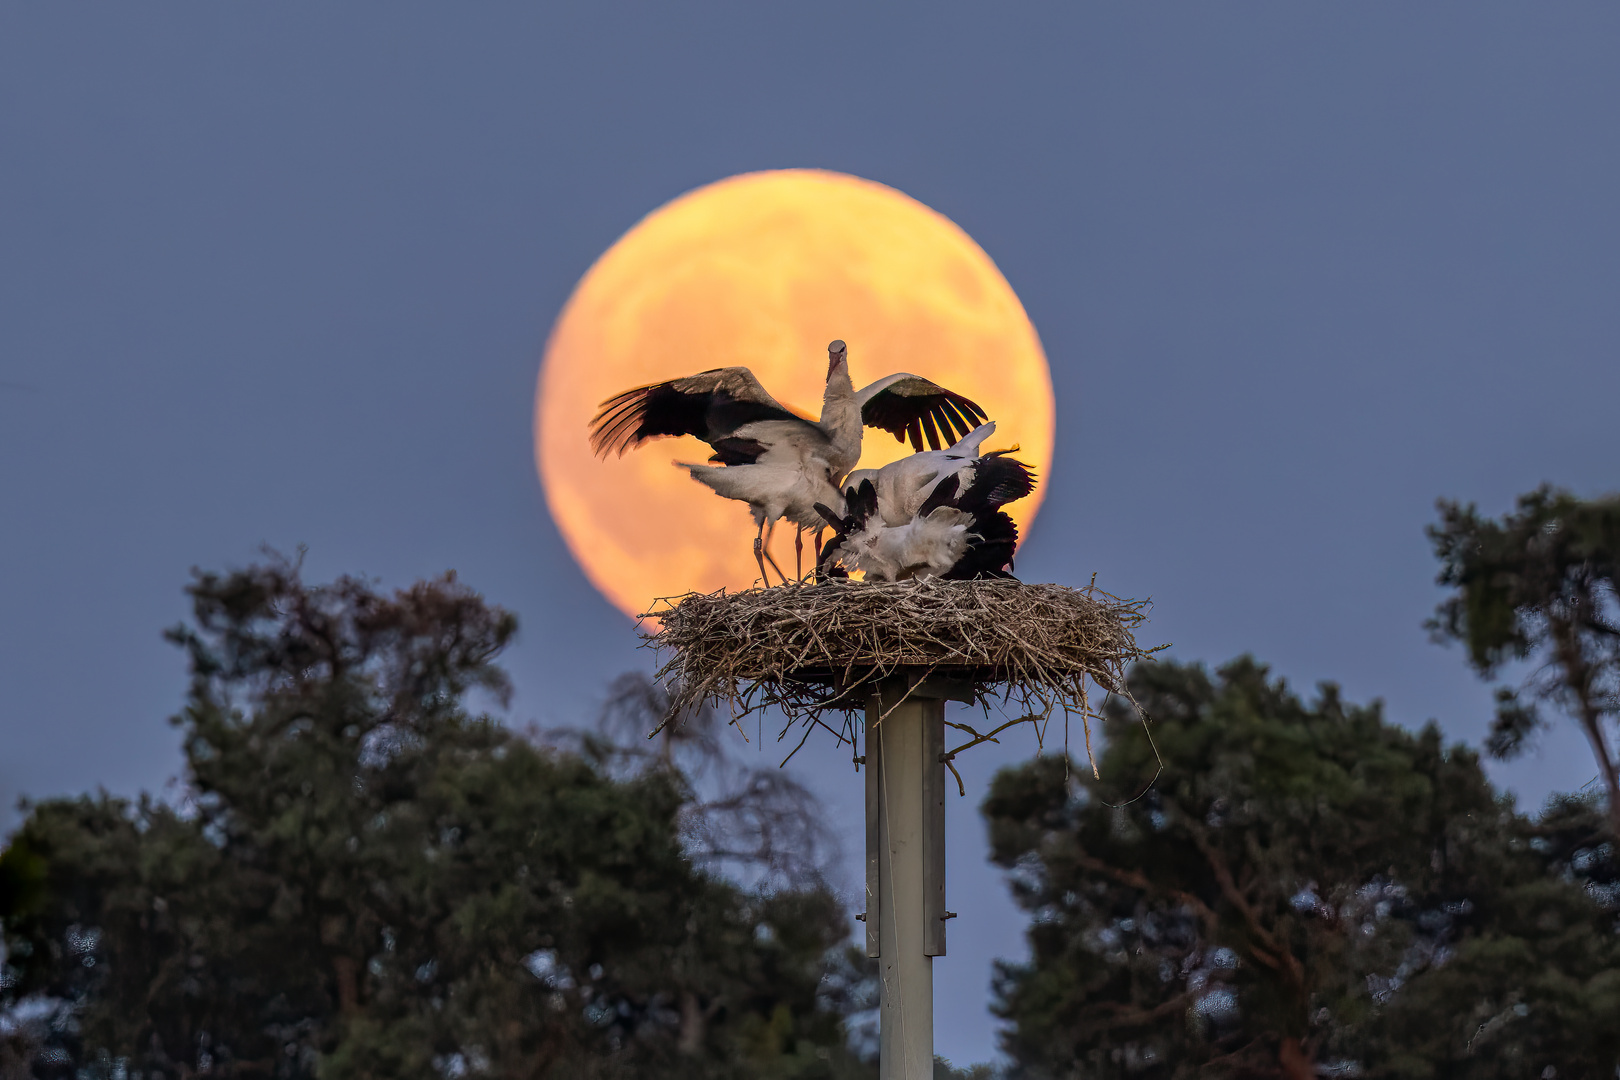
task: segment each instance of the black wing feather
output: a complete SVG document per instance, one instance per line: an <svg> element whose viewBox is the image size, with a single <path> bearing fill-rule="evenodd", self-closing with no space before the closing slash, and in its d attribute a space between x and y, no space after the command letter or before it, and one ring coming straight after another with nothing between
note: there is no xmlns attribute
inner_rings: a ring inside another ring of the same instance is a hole
<svg viewBox="0 0 1620 1080"><path fill-rule="evenodd" d="M955 506L959 491L960 479L958 474L954 473L939 481L917 512L917 517L926 517L935 509L945 506Z"/></svg>
<svg viewBox="0 0 1620 1080"><path fill-rule="evenodd" d="M941 449L940 437L944 434L946 443L953 442L971 432L986 416L985 411L970 399L918 377L909 377L873 395L862 407L863 425L888 431L903 443L909 439L915 451L923 451L925 440L931 449Z"/></svg>
<svg viewBox="0 0 1620 1080"><path fill-rule="evenodd" d="M758 402L735 398L725 391L720 391L714 395L705 417L711 435L717 436L734 431L746 424L766 420L787 420L802 421L802 418L785 409Z"/></svg>
<svg viewBox="0 0 1620 1080"><path fill-rule="evenodd" d="M971 511L994 509L1029 495L1036 487L1035 472L1033 468L1000 452L984 456L974 462L974 482L960 499L958 505Z"/></svg>
<svg viewBox="0 0 1620 1080"><path fill-rule="evenodd" d="M846 499L848 513L847 520L851 531L865 526L867 522L878 514L878 497L872 479L864 479L852 495Z"/></svg>
<svg viewBox="0 0 1620 1080"><path fill-rule="evenodd" d="M830 507L818 502L812 505L815 510L835 532L834 539L842 539L846 525L846 520L839 517Z"/></svg>
<svg viewBox="0 0 1620 1080"><path fill-rule="evenodd" d="M926 413L919 418L931 450L938 450L942 448L939 432L936 426L934 413Z"/></svg>
<svg viewBox="0 0 1620 1080"><path fill-rule="evenodd" d="M814 508L833 529L833 534L822 548L817 570L819 582L825 576L847 577L847 573L839 572L830 566L848 535L864 527L869 520L878 513L878 502L875 486L868 478L852 491L846 493L847 516L840 518L831 508L819 503L814 504Z"/></svg>
<svg viewBox="0 0 1620 1080"><path fill-rule="evenodd" d="M963 410L953 401L946 399L940 405L947 418L954 435L953 442L969 434L978 425L963 414Z"/></svg>
<svg viewBox="0 0 1620 1080"><path fill-rule="evenodd" d="M654 437L692 435L715 446L745 424L761 420L800 420L795 415L770 400L745 369L717 369L700 375L634 388L604 401L590 424L592 450L601 457L615 452L620 455ZM762 401L736 395L724 383L729 378L734 389L740 385L744 391L756 390L768 400Z"/></svg>

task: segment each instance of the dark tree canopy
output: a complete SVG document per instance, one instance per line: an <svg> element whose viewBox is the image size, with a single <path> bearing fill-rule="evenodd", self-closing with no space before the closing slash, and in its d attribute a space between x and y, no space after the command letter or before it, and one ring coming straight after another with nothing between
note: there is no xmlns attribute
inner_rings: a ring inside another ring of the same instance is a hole
<svg viewBox="0 0 1620 1080"><path fill-rule="evenodd" d="M1139 723L1115 710L1099 780L1050 756L999 774L984 805L997 862L1011 869L1016 900L1032 914L1030 963L1000 966L998 1011L1011 1023L1003 1038L1018 1077L1456 1077L1609 1076L1620 1059L1620 942L1614 857L1592 804L1567 799L1534 825L1496 796L1469 750L1444 747L1433 725L1416 736L1383 722L1378 707L1347 706L1330 684L1308 705L1251 660L1239 660L1212 677L1201 667L1164 663L1137 666L1130 687L1151 718L1165 772L1141 795L1158 763Z"/></svg>
<svg viewBox="0 0 1620 1080"><path fill-rule="evenodd" d="M1471 666L1488 679L1511 661L1532 661L1534 670L1522 688L1500 687L1497 692L1498 711L1487 749L1505 759L1520 753L1542 722L1536 703L1547 701L1573 715L1591 745L1603 781L1615 836L1620 836L1620 660L1620 613L1616 590L1620 561L1620 496L1584 501L1565 491L1544 487L1519 498L1516 511L1499 520L1482 518L1474 506L1440 501L1440 522L1428 530L1441 566L1438 582L1452 590L1429 624L1438 639L1460 641L1466 646Z"/></svg>
<svg viewBox="0 0 1620 1080"><path fill-rule="evenodd" d="M858 1076L822 978L848 932L835 897L815 885L749 893L695 865L683 843L682 819L694 796L681 773L661 762L616 776L585 756L543 749L467 709L469 691L504 694L507 679L493 661L516 629L513 618L448 577L387 596L354 579L306 587L293 566L278 562L227 575L200 574L191 588L195 622L170 634L188 653L194 678L182 715L188 803L182 808L102 796L36 804L0 859L0 912L5 944L0 1013L10 1018L0 1073L49 1077L693 1077Z"/></svg>

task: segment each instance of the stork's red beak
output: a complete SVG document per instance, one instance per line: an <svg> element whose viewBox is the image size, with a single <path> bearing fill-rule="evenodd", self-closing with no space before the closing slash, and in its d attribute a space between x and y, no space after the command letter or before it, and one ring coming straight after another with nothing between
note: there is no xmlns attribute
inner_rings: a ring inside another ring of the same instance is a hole
<svg viewBox="0 0 1620 1080"><path fill-rule="evenodd" d="M847 358L846 343L842 340L835 340L828 345L829 362L828 375L829 380L839 364L846 362Z"/></svg>

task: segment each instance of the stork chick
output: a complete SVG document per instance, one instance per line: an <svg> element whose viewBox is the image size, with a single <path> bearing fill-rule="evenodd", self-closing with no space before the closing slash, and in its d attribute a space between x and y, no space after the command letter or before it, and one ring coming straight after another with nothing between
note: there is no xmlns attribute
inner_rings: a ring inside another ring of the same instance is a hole
<svg viewBox="0 0 1620 1080"><path fill-rule="evenodd" d="M879 501L872 481L864 479L847 500L847 515L836 514L831 507L820 503L814 508L836 533L823 552L822 567L838 560L848 569L863 571L868 577L891 581L942 576L952 569L968 550L971 514L945 505L929 506L902 526L887 526L878 510Z"/></svg>
<svg viewBox="0 0 1620 1080"><path fill-rule="evenodd" d="M828 505L817 505L816 510L836 531L817 569L825 575L835 563L890 581L912 576L965 580L989 577L1009 577L1018 536L1016 524L1000 507L1032 492L1035 484L1033 469L1002 451L975 458L943 458L939 452L917 454L891 466L852 477L857 483L845 488L847 514L836 516ZM887 470L892 482L880 488ZM906 464L917 458L928 459L919 464Z"/></svg>

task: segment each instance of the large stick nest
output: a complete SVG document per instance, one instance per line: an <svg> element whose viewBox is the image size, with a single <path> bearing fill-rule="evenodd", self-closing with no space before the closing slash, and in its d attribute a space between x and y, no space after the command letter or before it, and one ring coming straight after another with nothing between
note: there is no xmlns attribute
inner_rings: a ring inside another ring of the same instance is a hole
<svg viewBox="0 0 1620 1080"><path fill-rule="evenodd" d="M1145 620L1149 602L1121 599L1097 589L1025 584L1012 580L947 581L934 579L890 583L841 581L806 587L788 586L663 598L643 618L657 619L662 631L646 638L666 658L656 677L672 693L668 723L705 704L729 705L734 718L773 705L790 718L818 721L823 712L862 710L876 682L894 675L943 678L965 687L976 702L1025 712L1023 719L1043 721L1056 710L1089 718L1092 712L1087 679L1107 693L1123 692L1127 666L1156 652L1139 647L1133 633Z"/></svg>

